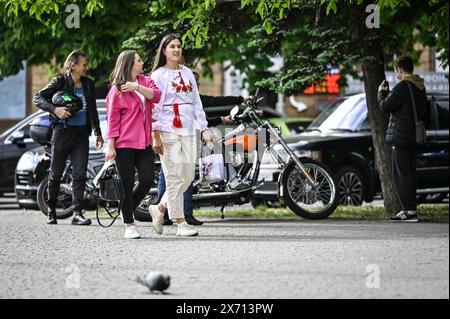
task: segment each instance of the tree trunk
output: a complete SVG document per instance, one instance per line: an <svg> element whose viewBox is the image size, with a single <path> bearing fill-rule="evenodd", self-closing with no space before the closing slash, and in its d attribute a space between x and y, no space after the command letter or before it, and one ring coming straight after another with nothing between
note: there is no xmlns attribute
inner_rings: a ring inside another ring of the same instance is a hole
<svg viewBox="0 0 450 319"><path fill-rule="evenodd" d="M381 111L378 104L377 97L378 87L385 78L384 67L384 58L382 46L380 38L370 40L365 48L367 56L375 58L371 61L367 61L362 64L365 89L367 100L369 118L371 129L375 154L375 158L376 166L380 180L382 191L386 216L388 216L401 210L401 206L397 198L395 185L392 174L391 147L385 141L386 129L387 131L388 116Z"/></svg>

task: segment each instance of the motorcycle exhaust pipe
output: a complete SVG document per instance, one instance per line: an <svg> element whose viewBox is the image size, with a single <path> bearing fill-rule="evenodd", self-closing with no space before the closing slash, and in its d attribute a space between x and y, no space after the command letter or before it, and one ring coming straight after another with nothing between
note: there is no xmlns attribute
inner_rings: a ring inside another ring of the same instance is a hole
<svg viewBox="0 0 450 319"><path fill-rule="evenodd" d="M230 198L235 197L239 197L249 192L253 192L264 184L264 181L259 181L253 186L249 188L241 190L230 191L224 192L213 192L209 193L193 194L193 199L194 201L198 200L200 201L204 200L208 200L216 198L221 198L225 197Z"/></svg>

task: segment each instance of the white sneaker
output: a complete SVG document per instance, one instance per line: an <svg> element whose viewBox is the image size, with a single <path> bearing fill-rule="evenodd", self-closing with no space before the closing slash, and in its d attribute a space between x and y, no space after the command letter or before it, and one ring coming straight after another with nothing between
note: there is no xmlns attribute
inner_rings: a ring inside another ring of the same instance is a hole
<svg viewBox="0 0 450 319"><path fill-rule="evenodd" d="M156 233L160 234L164 233L163 232L164 214L161 213L157 205L150 205L148 209L149 212L152 218L152 226Z"/></svg>
<svg viewBox="0 0 450 319"><path fill-rule="evenodd" d="M193 227L187 224L188 223L182 223L184 224L179 224L178 227L176 235L179 236L196 236L198 235L198 231Z"/></svg>
<svg viewBox="0 0 450 319"><path fill-rule="evenodd" d="M127 226L125 232L124 236L122 236L126 239L136 239L140 238L140 235L138 231L137 230L136 226L132 225L134 226Z"/></svg>

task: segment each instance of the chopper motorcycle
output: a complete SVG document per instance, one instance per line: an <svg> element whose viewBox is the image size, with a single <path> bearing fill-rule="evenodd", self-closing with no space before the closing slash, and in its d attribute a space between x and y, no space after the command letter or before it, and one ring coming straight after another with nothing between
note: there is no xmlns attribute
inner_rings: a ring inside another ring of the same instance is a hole
<svg viewBox="0 0 450 319"><path fill-rule="evenodd" d="M239 205L250 203L254 197L254 192L264 184L264 180L258 180L262 156L267 153L281 166L281 172L278 178L278 198L283 201L290 210L297 215L306 219L325 219L334 212L338 204L336 181L329 169L319 162L305 158L298 158L292 151L281 136L278 128L261 119L263 112L258 106L262 99L256 95L240 106L235 106L229 113L238 125L235 129L221 137L215 137L214 153L223 155L226 173L223 180L209 182L202 179L202 172L205 168L201 164L197 167L196 178L193 184L193 203L195 207L204 206L221 206L222 218L224 218L224 208L228 205ZM147 210L149 205L155 204L157 196L156 189L154 187L135 210L134 215L137 220L151 220ZM278 143L287 155L281 154L273 148ZM155 170L155 181L159 173ZM158 166L154 168L158 170Z"/></svg>

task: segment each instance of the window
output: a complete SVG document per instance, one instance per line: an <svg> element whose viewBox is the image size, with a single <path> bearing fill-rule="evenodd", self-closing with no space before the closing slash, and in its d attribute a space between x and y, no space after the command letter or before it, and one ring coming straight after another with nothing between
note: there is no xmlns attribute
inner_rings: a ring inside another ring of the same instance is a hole
<svg viewBox="0 0 450 319"><path fill-rule="evenodd" d="M333 113L328 116L320 125L319 128L321 131L328 130L349 130L353 131L357 130L361 128L361 124L367 119L367 113L368 113L365 95L360 93L359 95L355 95L348 98L335 109Z"/></svg>
<svg viewBox="0 0 450 319"><path fill-rule="evenodd" d="M29 139L30 137L30 124L34 119L41 118L46 118L49 116L45 113L43 113L37 116L28 117L14 126L14 127L8 130L4 135L9 134L7 141L11 142L14 136L14 133L17 132L22 131L23 133L23 138L25 139ZM29 141L24 141L27 142Z"/></svg>

